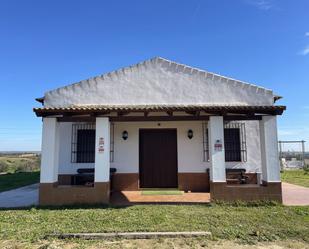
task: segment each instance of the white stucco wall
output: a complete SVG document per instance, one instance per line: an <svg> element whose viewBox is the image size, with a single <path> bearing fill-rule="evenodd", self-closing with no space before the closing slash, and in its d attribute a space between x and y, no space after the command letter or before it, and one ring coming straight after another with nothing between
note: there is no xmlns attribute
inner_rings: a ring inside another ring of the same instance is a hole
<svg viewBox="0 0 309 249"><path fill-rule="evenodd" d="M204 172L210 166L210 162L203 162L203 154L202 121L182 121L180 122L124 122L114 123L114 162L110 163L110 167L115 167L119 173L137 173L139 166L139 128L177 128L178 164L178 172ZM260 172L261 164L259 125L259 121L246 121L247 162L230 162L226 163L226 167L245 167L248 172ZM60 123L59 127L60 135L59 174L70 174L75 173L78 168L94 167L94 164L84 164L71 163L71 135L72 123ZM190 128L194 131L194 137L190 140L187 136L187 132ZM129 136L127 140L122 140L122 133L124 130L128 131Z"/></svg>
<svg viewBox="0 0 309 249"><path fill-rule="evenodd" d="M136 122L120 123L115 123L115 152L114 163L110 164L117 169L117 172L125 173L138 172L139 164L139 128L177 128L178 172L205 172L207 164L203 159L202 122ZM121 137L123 130L127 130L129 135L128 139L124 141ZM187 133L188 129L192 129L194 133L194 137L188 140ZM160 126L157 124L160 123Z"/></svg>
<svg viewBox="0 0 309 249"><path fill-rule="evenodd" d="M208 105L273 105L273 91L240 81L228 78L180 64L164 59L158 57L133 66L124 68L104 75L88 79L72 85L67 86L51 91L45 93L44 107L63 107L75 105L123 105L166 104L195 105L199 104Z"/></svg>

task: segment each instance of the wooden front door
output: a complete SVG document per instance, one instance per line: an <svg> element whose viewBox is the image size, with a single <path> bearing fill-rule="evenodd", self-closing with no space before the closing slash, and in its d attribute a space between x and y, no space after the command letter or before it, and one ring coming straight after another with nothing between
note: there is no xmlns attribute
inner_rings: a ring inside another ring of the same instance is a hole
<svg viewBox="0 0 309 249"><path fill-rule="evenodd" d="M140 182L140 188L173 188L178 187L178 182L177 177L178 173L177 164L177 133L176 129L141 129L139 135L139 160Z"/></svg>

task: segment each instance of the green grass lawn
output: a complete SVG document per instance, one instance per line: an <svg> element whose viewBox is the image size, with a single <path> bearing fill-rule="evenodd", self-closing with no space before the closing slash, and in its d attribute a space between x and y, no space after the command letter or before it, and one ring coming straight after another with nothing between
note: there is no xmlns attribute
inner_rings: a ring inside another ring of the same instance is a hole
<svg viewBox="0 0 309 249"><path fill-rule="evenodd" d="M158 231L210 231L213 235L212 239L237 240L247 243L251 243L259 241L272 241L289 239L303 241L309 243L309 207L286 207L279 205L225 205L214 204L210 205L139 205L128 207L97 207L50 209L40 209L34 208L23 210L4 210L0 211L0 241L8 240L36 242L51 234L82 232L103 232Z"/></svg>
<svg viewBox="0 0 309 249"><path fill-rule="evenodd" d="M281 173L281 178L283 182L285 182L302 186L307 187L309 187L309 173L307 173L303 170L285 170L285 171Z"/></svg>
<svg viewBox="0 0 309 249"><path fill-rule="evenodd" d="M38 171L34 172L27 172L11 173L0 175L0 192L9 190L35 183L39 182L40 172Z"/></svg>

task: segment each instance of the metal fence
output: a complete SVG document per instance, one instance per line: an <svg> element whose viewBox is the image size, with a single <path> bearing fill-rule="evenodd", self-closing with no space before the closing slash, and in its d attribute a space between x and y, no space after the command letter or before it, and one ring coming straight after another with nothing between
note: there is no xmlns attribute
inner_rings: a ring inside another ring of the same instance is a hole
<svg viewBox="0 0 309 249"><path fill-rule="evenodd" d="M279 154L281 169L303 168L305 164L305 142L304 140L300 140L298 141L278 141L279 153Z"/></svg>

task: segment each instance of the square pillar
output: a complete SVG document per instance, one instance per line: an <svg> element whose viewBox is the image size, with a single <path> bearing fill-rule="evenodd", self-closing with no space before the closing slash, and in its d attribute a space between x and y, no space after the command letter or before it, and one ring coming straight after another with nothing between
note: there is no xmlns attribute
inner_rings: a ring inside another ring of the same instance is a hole
<svg viewBox="0 0 309 249"><path fill-rule="evenodd" d="M221 116L210 116L209 123L208 122L209 134L209 141L210 163L210 180L213 182L226 182L225 160L224 137L224 128L223 117Z"/></svg>
<svg viewBox="0 0 309 249"><path fill-rule="evenodd" d="M59 153L59 124L56 118L43 118L42 140L41 157L40 183L45 183L49 184L51 183L53 184L58 182L58 175Z"/></svg>
<svg viewBox="0 0 309 249"><path fill-rule="evenodd" d="M109 183L110 179L110 123L108 117L97 117L96 120L96 124L95 155L95 184L98 183Z"/></svg>
<svg viewBox="0 0 309 249"><path fill-rule="evenodd" d="M280 182L280 166L278 148L277 127L277 123L276 116L263 116L261 121L259 121L260 133L261 156L262 168L262 182L265 183L276 182Z"/></svg>

